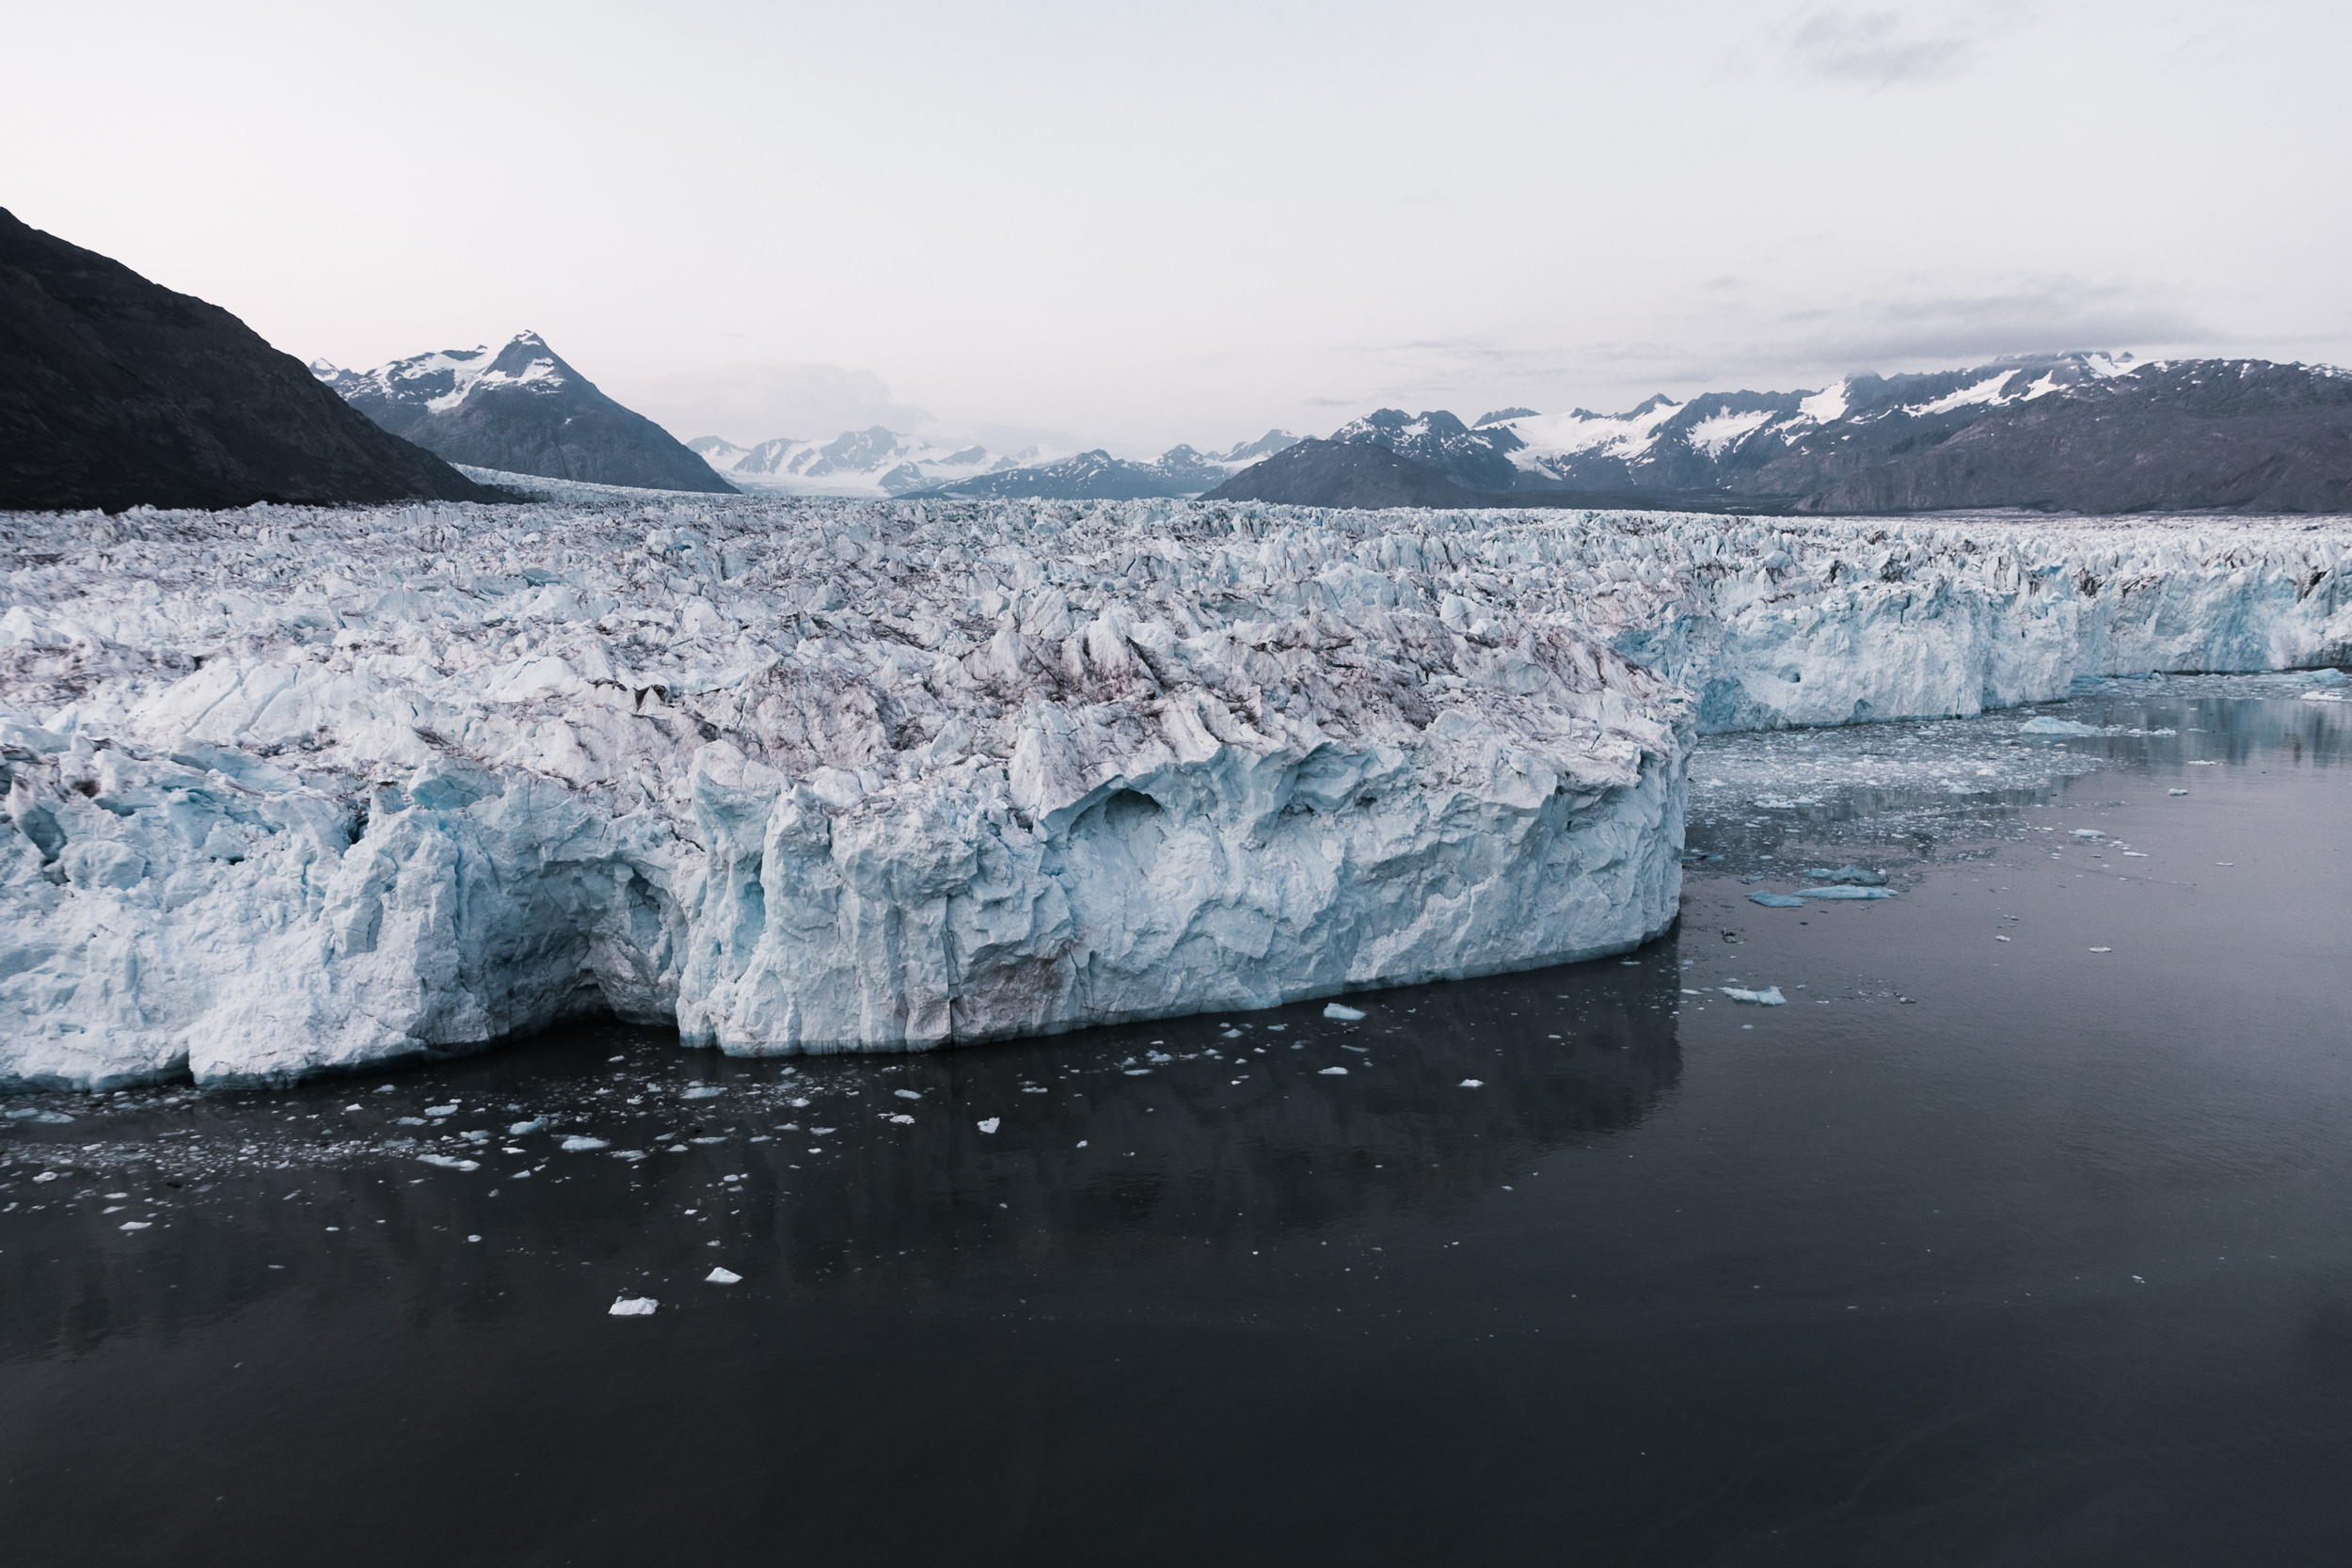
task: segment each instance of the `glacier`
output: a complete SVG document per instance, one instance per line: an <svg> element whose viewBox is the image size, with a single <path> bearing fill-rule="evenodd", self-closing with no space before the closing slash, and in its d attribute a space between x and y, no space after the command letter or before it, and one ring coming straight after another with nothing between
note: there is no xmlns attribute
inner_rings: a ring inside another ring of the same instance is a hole
<svg viewBox="0 0 2352 1568"><path fill-rule="evenodd" d="M1557 963L1630 950L1676 919L1689 751L1698 733L1968 713L2060 697L2080 675L2318 667L2352 659L2352 527L2340 520L1782 520L1575 512L1354 513L1215 503L839 502L675 496L507 479L542 498L523 504L0 515L9 566L0 599L0 1087L281 1081L462 1050L604 1010L735 1053L914 1050Z"/></svg>

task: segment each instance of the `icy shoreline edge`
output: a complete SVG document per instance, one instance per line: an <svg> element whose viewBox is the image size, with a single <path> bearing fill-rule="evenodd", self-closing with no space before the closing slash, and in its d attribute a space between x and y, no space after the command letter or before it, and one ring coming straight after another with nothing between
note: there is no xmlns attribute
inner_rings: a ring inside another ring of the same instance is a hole
<svg viewBox="0 0 2352 1568"><path fill-rule="evenodd" d="M0 516L12 562L0 614L0 739L9 826L0 836L0 1086L107 1087L163 1078L270 1082L467 1049L603 1008L737 1053L920 1049L1520 969L1630 950L1675 919L1688 749L1695 732L1961 714L2062 696L2075 675L2306 667L2352 657L2352 528L2343 520L1770 524L1660 515L1333 513L1182 503L921 505L620 497L521 506Z"/></svg>

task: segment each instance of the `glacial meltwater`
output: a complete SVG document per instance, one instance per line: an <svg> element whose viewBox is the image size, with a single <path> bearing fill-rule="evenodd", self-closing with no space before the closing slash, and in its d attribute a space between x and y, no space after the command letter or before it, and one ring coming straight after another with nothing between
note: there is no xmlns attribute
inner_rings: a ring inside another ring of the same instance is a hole
<svg viewBox="0 0 2352 1568"><path fill-rule="evenodd" d="M1687 878L1678 927L1627 959L927 1054L734 1060L621 1023L577 1026L458 1061L270 1090L172 1086L0 1101L0 1558L10 1563L588 1564L746 1559L794 1563L2311 1563L2341 1552L2352 1453L2352 705L2341 681L2289 675L2083 683L2069 702L1963 720L1728 735L1703 740L1692 764Z"/></svg>

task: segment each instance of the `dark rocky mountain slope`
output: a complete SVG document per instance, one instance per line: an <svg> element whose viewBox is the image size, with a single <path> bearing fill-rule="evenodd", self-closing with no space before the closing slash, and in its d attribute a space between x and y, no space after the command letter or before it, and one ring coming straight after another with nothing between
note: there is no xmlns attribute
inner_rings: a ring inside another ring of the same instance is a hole
<svg viewBox="0 0 2352 1568"><path fill-rule="evenodd" d="M311 373L382 427L454 462L508 472L605 484L729 494L735 489L698 455L656 424L611 399L556 355L536 333L524 332L495 352L485 347L424 354L362 372L314 363Z"/></svg>
<svg viewBox="0 0 2352 1568"><path fill-rule="evenodd" d="M0 509L235 508L258 501L319 504L421 499L497 499L431 453L379 429L318 384L298 360L275 349L228 310L151 282L120 263L29 227L0 210Z"/></svg>
<svg viewBox="0 0 2352 1568"><path fill-rule="evenodd" d="M1208 493L1204 499L1263 501L1366 509L1408 506L1456 508L1486 504L1485 499L1426 465L1406 458L1379 444L1311 439L1295 443L1235 475Z"/></svg>

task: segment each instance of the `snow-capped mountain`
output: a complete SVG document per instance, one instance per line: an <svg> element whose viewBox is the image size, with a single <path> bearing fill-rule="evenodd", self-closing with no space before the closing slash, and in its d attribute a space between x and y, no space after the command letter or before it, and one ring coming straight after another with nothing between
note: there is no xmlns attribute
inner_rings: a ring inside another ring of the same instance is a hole
<svg viewBox="0 0 2352 1568"><path fill-rule="evenodd" d="M1198 495L1297 438L1279 430L1219 452L1204 453L1182 444L1150 464L1119 459L1101 450L1058 458L1035 447L1001 455L979 444L954 446L900 435L878 425L821 443L779 437L747 449L716 436L702 436L687 443L711 468L742 487L818 496L892 496L922 494L1061 499L1124 499Z"/></svg>
<svg viewBox="0 0 2352 1568"><path fill-rule="evenodd" d="M2005 359L1969 369L1891 376L1858 374L1820 391L1707 393L1680 403L1661 394L1624 413L1499 411L1468 427L1450 412L1383 409L1340 428L1333 441L1378 445L1486 497L1549 491L1599 495L1728 496L1835 512L2013 506L2093 512L2222 507L2327 511L2352 505L2352 374L2332 368L2224 359L2134 363L2128 356L2076 353Z"/></svg>
<svg viewBox="0 0 2352 1568"><path fill-rule="evenodd" d="M523 332L496 351L486 346L418 355L364 372L340 369L322 359L311 363L310 372L380 426L453 462L511 472L607 484L726 493L733 488L660 427L607 397L532 332Z"/></svg>
<svg viewBox="0 0 2352 1568"><path fill-rule="evenodd" d="M1116 458L1100 449L1047 465L1017 467L943 486L945 494L1058 499L1114 499L1196 496L1220 485L1234 474L1296 443L1298 438L1277 429L1253 441L1236 444L1225 451L1204 453L1188 445L1178 445L1149 464Z"/></svg>
<svg viewBox="0 0 2352 1568"><path fill-rule="evenodd" d="M978 444L950 446L900 435L878 425L864 430L845 432L826 442L777 437L746 449L716 436L701 436L686 443L709 467L746 489L833 497L890 496L930 490L994 469L1008 469L1044 454L1034 447L1013 454L998 454Z"/></svg>

